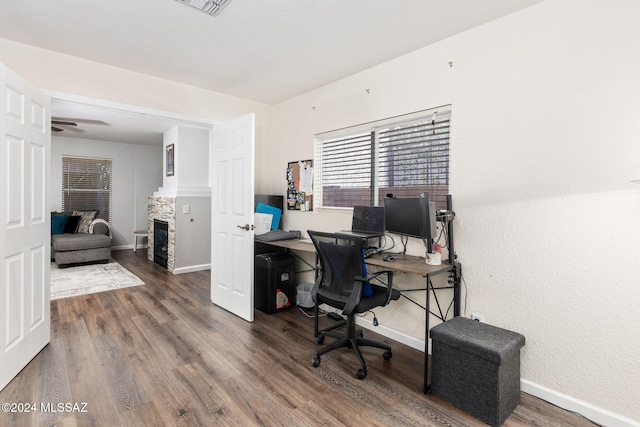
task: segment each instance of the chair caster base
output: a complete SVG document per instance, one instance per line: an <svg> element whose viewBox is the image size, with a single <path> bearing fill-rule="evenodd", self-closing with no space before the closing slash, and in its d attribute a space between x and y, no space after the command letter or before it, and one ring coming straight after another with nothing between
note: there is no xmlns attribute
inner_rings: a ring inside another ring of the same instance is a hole
<svg viewBox="0 0 640 427"><path fill-rule="evenodd" d="M357 373L356 374L357 378L362 380L363 379L367 376L367 372L366 369L358 369Z"/></svg>

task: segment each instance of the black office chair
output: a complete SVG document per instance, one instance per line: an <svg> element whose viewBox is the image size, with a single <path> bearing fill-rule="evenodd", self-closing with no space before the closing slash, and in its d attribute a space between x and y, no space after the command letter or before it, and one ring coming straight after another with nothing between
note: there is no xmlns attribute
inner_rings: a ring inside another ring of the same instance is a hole
<svg viewBox="0 0 640 427"><path fill-rule="evenodd" d="M359 379L364 379L367 375L366 364L359 347L364 346L372 346L386 350L382 356L388 361L392 356L391 346L363 338L362 330L355 330L355 315L380 306L386 306L390 301L399 299L400 293L392 288L393 272L385 270L367 276L364 262L363 241L360 237L312 231L307 232L314 243L319 261L316 281L312 294L315 304L315 334L318 344L323 344L325 336L338 338L338 341L319 350L312 360L313 367L319 366L322 355L339 348L346 347L353 349L361 365L356 374ZM323 303L341 310L347 320L323 330L319 330L318 321L319 305ZM386 275L386 286L369 282L382 274ZM346 333L338 333L332 331L346 324Z"/></svg>

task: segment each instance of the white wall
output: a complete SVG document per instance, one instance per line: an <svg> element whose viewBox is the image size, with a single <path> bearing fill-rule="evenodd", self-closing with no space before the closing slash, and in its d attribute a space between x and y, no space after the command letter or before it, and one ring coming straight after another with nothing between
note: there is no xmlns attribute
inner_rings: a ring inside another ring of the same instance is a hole
<svg viewBox="0 0 640 427"><path fill-rule="evenodd" d="M176 274L199 270L210 269L211 263L211 197L203 197L177 197L175 202L176 216L175 254L174 273ZM183 209L188 206L188 213Z"/></svg>
<svg viewBox="0 0 640 427"><path fill-rule="evenodd" d="M158 188L159 183L162 183L163 171L163 152L161 147L146 145L137 145L136 185L136 197L134 230L146 230L148 219L148 196L151 196ZM131 245L135 243L132 235L131 237Z"/></svg>
<svg viewBox="0 0 640 427"><path fill-rule="evenodd" d="M453 104L451 170L457 251L464 270L464 314L481 313L486 322L525 334L527 343L522 352L523 388L593 417L608 425L636 425L640 417L638 386L640 379L640 331L637 325L640 267L640 188L628 182L640 176L640 57L638 53L640 2L632 0L601 1L551 0L277 105L274 112L274 159L269 182L280 183L287 161L313 157L313 134L449 103ZM350 213L320 211L312 213L285 212L285 228L334 230L349 226ZM386 327L420 338L419 315L411 322L405 314L414 309L401 302L376 315Z"/></svg>
<svg viewBox="0 0 640 427"><path fill-rule="evenodd" d="M210 197L209 174L209 149L210 129L200 129L184 126L176 126L164 132L163 139L164 154L163 161L163 187L159 189L158 196L175 196L186 191L200 192L203 196ZM169 145L173 145L174 166L173 175L167 176L166 172L167 158L167 149Z"/></svg>
<svg viewBox="0 0 640 427"><path fill-rule="evenodd" d="M111 229L113 238L112 245L114 249L133 244L133 231L146 228L147 218L147 199L162 182L162 147L157 147L101 141L96 141L53 136L52 141L51 170L51 210L61 210L62 200L62 156L73 156L99 158L107 158L112 160L112 208Z"/></svg>

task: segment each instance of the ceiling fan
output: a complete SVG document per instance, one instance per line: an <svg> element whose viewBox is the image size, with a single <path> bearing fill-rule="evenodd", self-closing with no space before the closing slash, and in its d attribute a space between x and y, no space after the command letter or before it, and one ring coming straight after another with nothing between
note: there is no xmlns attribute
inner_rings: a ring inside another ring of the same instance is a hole
<svg viewBox="0 0 640 427"><path fill-rule="evenodd" d="M51 122L51 130L54 132L61 132L65 130L66 129L57 126L68 126L78 127L77 123L73 122L74 121L60 120L52 119Z"/></svg>

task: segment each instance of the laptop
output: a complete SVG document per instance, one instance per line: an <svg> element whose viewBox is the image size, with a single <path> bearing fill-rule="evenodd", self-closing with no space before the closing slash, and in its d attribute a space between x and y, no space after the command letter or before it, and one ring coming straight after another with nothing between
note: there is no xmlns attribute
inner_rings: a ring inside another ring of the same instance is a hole
<svg viewBox="0 0 640 427"><path fill-rule="evenodd" d="M341 231L340 234L347 234L365 238L378 237L383 235L385 231L385 218L384 207L380 206L356 206L353 208L352 225L351 230Z"/></svg>

